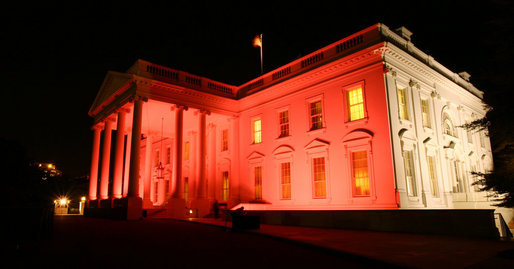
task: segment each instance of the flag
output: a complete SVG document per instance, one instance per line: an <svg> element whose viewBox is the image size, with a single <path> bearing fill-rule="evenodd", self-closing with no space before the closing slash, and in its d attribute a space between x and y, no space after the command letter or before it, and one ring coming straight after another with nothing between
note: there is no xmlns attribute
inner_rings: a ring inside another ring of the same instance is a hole
<svg viewBox="0 0 514 269"><path fill-rule="evenodd" d="M261 47L262 49L262 34L260 35L256 35L254 39L253 40L253 46L256 47Z"/></svg>

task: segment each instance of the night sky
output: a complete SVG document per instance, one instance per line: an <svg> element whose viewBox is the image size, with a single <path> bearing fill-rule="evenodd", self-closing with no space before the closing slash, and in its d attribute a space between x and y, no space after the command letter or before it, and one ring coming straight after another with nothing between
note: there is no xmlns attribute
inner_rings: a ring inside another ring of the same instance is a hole
<svg viewBox="0 0 514 269"><path fill-rule="evenodd" d="M487 94L491 70L500 75L512 73L512 67L503 66L506 60L502 52L512 50L512 33L504 35L512 26L513 7L510 1L493 1L382 1L378 3L363 1L352 4L343 1L335 6L334 1L287 2L239 1L228 4L193 4L188 1L171 1L167 4L150 3L146 1L135 3L123 1L95 5L88 2L69 1L61 3L44 1L36 5L23 3L16 7L3 7L0 37L2 46L1 79L3 101L0 109L3 116L1 138L19 142L26 150L28 155L35 160L55 162L65 175L78 176L87 174L90 166L92 135L90 129L92 122L87 113L108 70L125 72L138 58L238 86L260 74L259 49L252 46L252 38L259 33L263 33L264 70L269 71L378 22L384 23L392 29L404 26L413 32L412 41L418 47L454 72L466 71L471 74L472 83Z"/></svg>

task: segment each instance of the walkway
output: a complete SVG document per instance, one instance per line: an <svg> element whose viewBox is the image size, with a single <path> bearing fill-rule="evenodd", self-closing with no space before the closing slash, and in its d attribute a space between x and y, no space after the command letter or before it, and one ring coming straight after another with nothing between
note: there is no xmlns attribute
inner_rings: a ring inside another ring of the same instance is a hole
<svg viewBox="0 0 514 269"><path fill-rule="evenodd" d="M314 245L324 249L353 254L402 266L417 268L455 268L474 267L479 268L497 266L504 266L514 268L514 241L507 241L471 238L446 236L395 233L333 229L327 229L291 226L271 225L261 225L261 229L249 231L251 233L259 234L271 237ZM188 219L190 221L219 226L226 226L225 221L210 219Z"/></svg>
<svg viewBox="0 0 514 269"><path fill-rule="evenodd" d="M374 268L391 267L390 265L354 255L324 251L323 249L248 233L234 232L218 227L168 219L146 219L142 221L124 221L82 217L78 216L55 216L54 234L52 239L31 247L27 246L20 250L10 250L1 262L11 268L134 268L245 268L257 268L261 269L272 268Z"/></svg>

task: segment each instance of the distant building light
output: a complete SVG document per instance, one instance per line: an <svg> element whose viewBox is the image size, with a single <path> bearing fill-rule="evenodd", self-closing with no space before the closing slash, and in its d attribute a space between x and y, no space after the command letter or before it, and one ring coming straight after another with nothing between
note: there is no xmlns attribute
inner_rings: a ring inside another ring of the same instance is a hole
<svg viewBox="0 0 514 269"><path fill-rule="evenodd" d="M85 201L86 199L85 195L84 197L83 195L81 198L81 201Z"/></svg>

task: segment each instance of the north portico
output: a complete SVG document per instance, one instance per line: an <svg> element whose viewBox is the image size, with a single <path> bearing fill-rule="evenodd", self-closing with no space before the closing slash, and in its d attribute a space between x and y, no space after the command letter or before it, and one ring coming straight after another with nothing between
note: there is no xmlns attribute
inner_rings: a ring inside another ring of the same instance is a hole
<svg viewBox="0 0 514 269"><path fill-rule="evenodd" d="M230 99L224 99L211 94L180 86L160 83L152 79L154 64L138 60L128 73L109 72L90 111L96 122L92 128L94 133L91 166L89 197L89 207L108 208L125 207L129 204L127 219L140 218L142 209L167 208L172 216L183 217L192 209L196 215L206 215L217 196L215 186L220 184L216 178L216 150L215 135L223 128L230 128L237 121L237 113L225 108L235 107ZM192 76L181 74L193 88L197 83ZM221 87L228 92L231 87L217 82L216 86ZM172 71L161 68L155 72ZM190 91L196 91L193 96Z"/></svg>

